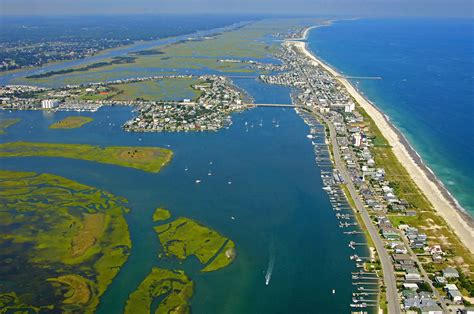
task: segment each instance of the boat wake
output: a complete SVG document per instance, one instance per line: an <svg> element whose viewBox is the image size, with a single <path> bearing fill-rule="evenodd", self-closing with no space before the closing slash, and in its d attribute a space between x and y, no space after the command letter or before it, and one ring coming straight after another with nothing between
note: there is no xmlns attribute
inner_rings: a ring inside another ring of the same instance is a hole
<svg viewBox="0 0 474 314"><path fill-rule="evenodd" d="M275 258L274 250L273 249L273 245L270 250L270 257L269 262L265 276L265 285L269 285L272 275L274 266Z"/></svg>

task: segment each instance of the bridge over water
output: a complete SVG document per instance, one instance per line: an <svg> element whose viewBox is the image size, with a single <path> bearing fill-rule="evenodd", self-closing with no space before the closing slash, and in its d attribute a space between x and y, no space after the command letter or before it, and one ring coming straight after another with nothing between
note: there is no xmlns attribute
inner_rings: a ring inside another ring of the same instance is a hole
<svg viewBox="0 0 474 314"><path fill-rule="evenodd" d="M250 107L274 107L289 108L302 107L300 106L296 106L292 104L286 104L266 103L246 103L245 106ZM195 102L189 102L169 101L158 102L163 105L186 106L195 106L198 104Z"/></svg>
<svg viewBox="0 0 474 314"><path fill-rule="evenodd" d="M256 104L245 104L249 107L275 107L292 108L299 107L301 106L296 106L292 104L281 104L263 103L258 103Z"/></svg>

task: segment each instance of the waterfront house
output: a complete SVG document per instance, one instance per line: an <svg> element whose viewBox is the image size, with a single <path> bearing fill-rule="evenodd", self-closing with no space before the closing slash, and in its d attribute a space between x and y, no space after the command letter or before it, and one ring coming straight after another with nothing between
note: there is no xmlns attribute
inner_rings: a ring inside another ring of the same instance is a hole
<svg viewBox="0 0 474 314"><path fill-rule="evenodd" d="M398 264L412 265L414 264L412 258L411 260L411 256L407 254L392 254L392 258L395 263Z"/></svg>
<svg viewBox="0 0 474 314"><path fill-rule="evenodd" d="M384 238L390 240L395 240L399 239L399 235L397 231L398 230L394 228L389 226L382 226L381 228L381 232Z"/></svg>

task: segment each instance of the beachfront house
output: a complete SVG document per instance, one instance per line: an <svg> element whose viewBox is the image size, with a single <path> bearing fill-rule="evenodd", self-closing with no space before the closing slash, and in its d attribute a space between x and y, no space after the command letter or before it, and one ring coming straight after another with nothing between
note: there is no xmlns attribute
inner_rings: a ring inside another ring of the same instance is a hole
<svg viewBox="0 0 474 314"><path fill-rule="evenodd" d="M459 278L459 273L455 268L451 267L447 267L442 270L443 276L444 277L448 279L452 278L455 279Z"/></svg>
<svg viewBox="0 0 474 314"><path fill-rule="evenodd" d="M459 291L459 290L455 284L446 284L444 288L448 296L453 302L454 303L458 304L462 304L463 300L462 294Z"/></svg>
<svg viewBox="0 0 474 314"><path fill-rule="evenodd" d="M458 304L462 304L463 302L463 297L459 290L448 290L447 295L448 293L448 297L451 299L452 302Z"/></svg>

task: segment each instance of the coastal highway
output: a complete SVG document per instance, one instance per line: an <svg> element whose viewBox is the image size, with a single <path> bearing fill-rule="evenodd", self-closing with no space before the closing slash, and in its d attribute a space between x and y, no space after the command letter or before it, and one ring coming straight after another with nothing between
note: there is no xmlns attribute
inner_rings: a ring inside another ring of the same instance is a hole
<svg viewBox="0 0 474 314"><path fill-rule="evenodd" d="M371 219L356 190L351 179L346 167L341 158L336 136L336 131L332 123L324 116L311 108L308 108L311 112L324 121L330 130L330 140L332 144L335 167L339 170L345 181L350 194L369 234L374 244L381 263L383 274L384 284L386 288L386 297L388 305L388 313L393 314L391 313L397 314L401 313L393 264L391 259L386 250L383 242L379 235L378 231L372 223Z"/></svg>

